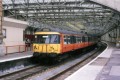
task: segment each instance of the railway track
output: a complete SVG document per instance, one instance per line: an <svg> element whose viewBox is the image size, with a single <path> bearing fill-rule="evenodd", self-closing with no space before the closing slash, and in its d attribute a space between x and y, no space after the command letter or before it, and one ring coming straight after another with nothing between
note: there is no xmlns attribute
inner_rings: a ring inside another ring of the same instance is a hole
<svg viewBox="0 0 120 80"><path fill-rule="evenodd" d="M70 61L66 62L63 64L52 68L42 73L40 73L35 76L27 78L27 80L33 79L34 80L56 80L54 79L58 80L60 79L55 79L59 76L64 75L64 73L70 70L76 66L80 64L82 64L82 66L83 66L92 60L102 52L106 47L107 46L103 46L98 49L93 51L91 51L91 52L84 55L76 59L74 59ZM83 62L85 62L83 61L88 61L84 64L81 63Z"/></svg>
<svg viewBox="0 0 120 80"><path fill-rule="evenodd" d="M52 76L48 80L64 80L66 78L71 75L70 74L71 74L79 69L88 63L99 55L105 49L105 46L101 48L99 48L99 50L97 51L95 53L93 52L93 54L92 54L91 55L83 60L83 61L81 61L72 66L62 72ZM69 75L68 75L69 74Z"/></svg>
<svg viewBox="0 0 120 80"><path fill-rule="evenodd" d="M28 68L17 71L12 73L1 76L0 75L0 80L20 80L29 76L31 76L36 73L41 72L47 69L47 67L43 66L36 65L38 66L33 66Z"/></svg>
<svg viewBox="0 0 120 80"><path fill-rule="evenodd" d="M71 58L71 59L55 65L45 66L38 65L33 67L30 67L26 69L22 70L9 74L2 76L0 76L0 80L24 80L22 79L28 80L32 79L37 80L49 80L47 79L51 80L55 79L58 75L59 76L68 71L79 64L86 60L88 57L92 59L94 58L106 48L104 47L100 47L100 48L93 51L91 51L91 52L79 57L80 58L74 59L76 58Z"/></svg>

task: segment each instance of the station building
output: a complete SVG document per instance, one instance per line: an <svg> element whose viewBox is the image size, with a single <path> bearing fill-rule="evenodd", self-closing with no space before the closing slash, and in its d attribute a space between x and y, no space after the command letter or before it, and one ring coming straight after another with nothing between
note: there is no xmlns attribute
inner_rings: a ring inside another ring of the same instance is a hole
<svg viewBox="0 0 120 80"><path fill-rule="evenodd" d="M2 43L3 49L2 47L3 53L0 55L3 55L17 52L21 52L26 51L25 41L24 34L25 29L28 25L29 24L25 21L23 21L15 19L4 17L3 20L3 26L2 24L3 28L3 31L2 29L3 33L3 38L4 36L3 41L3 45Z"/></svg>

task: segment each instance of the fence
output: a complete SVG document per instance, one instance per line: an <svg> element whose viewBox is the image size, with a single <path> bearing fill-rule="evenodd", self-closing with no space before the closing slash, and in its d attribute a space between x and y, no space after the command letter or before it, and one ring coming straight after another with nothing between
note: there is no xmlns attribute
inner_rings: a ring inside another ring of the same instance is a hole
<svg viewBox="0 0 120 80"><path fill-rule="evenodd" d="M19 52L17 53L22 52L31 51L32 49L32 44L31 46L25 45L16 45L12 46L5 46L5 51L6 55L9 53L14 53Z"/></svg>

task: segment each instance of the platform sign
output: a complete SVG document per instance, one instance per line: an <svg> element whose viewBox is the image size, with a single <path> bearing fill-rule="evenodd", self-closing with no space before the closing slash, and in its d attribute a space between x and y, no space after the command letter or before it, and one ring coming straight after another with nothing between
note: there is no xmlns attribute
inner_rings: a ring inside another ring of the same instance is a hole
<svg viewBox="0 0 120 80"><path fill-rule="evenodd" d="M1 44L3 39L2 30L2 0L0 0L0 44Z"/></svg>

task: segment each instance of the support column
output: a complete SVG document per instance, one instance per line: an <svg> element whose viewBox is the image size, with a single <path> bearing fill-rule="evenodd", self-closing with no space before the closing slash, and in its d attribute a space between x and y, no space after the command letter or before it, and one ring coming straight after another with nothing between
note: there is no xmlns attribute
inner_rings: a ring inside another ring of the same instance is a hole
<svg viewBox="0 0 120 80"><path fill-rule="evenodd" d="M1 45L3 40L2 29L2 0L0 0L0 43Z"/></svg>
<svg viewBox="0 0 120 80"><path fill-rule="evenodd" d="M118 29L119 29L119 35L118 35L120 38L120 25Z"/></svg>
<svg viewBox="0 0 120 80"><path fill-rule="evenodd" d="M5 48L3 40L2 25L2 17L3 19L2 14L3 10L2 9L2 0L0 0L0 56L3 55L5 55L4 50Z"/></svg>

